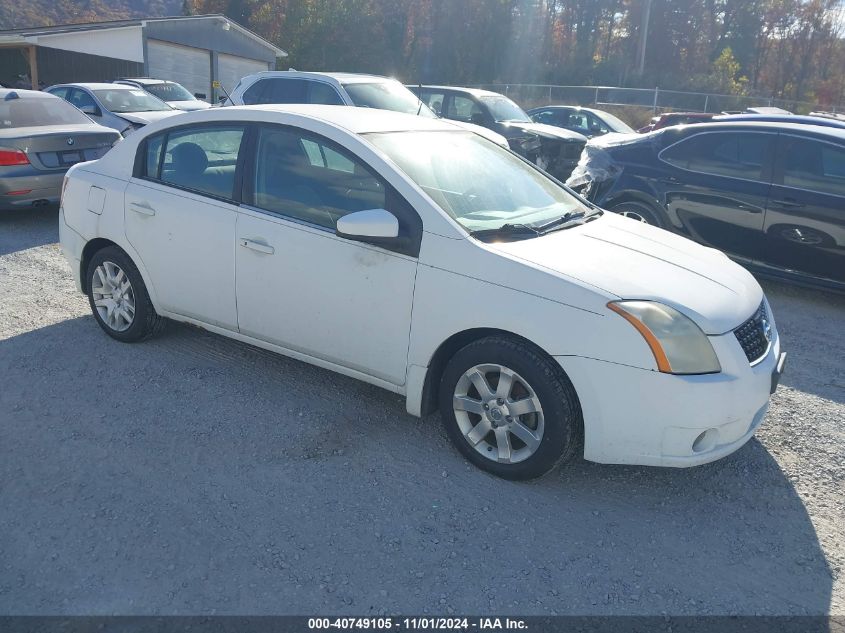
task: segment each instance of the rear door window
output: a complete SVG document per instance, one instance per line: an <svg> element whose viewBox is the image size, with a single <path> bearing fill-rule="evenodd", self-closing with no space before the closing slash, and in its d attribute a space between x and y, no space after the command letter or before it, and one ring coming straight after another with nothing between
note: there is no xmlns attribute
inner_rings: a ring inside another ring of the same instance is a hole
<svg viewBox="0 0 845 633"><path fill-rule="evenodd" d="M326 83L318 81L309 81L309 90L308 103L314 104L333 105L345 105L337 92L334 87Z"/></svg>
<svg viewBox="0 0 845 633"><path fill-rule="evenodd" d="M234 189L236 168L244 132L244 126L216 126L212 127L193 127L151 137L145 141L143 168L143 177L163 183L229 200L235 199Z"/></svg>
<svg viewBox="0 0 845 633"><path fill-rule="evenodd" d="M785 186L845 197L845 148L807 138L785 137L783 182Z"/></svg>
<svg viewBox="0 0 845 633"><path fill-rule="evenodd" d="M709 174L763 182L770 181L765 169L767 158L772 155L776 136L772 134L756 133L726 133L715 132L696 134L669 147L661 152L660 157L663 161L686 170Z"/></svg>
<svg viewBox="0 0 845 633"><path fill-rule="evenodd" d="M243 100L246 105L265 104L301 104L308 103L308 81L294 78L270 78L260 80L244 92Z"/></svg>

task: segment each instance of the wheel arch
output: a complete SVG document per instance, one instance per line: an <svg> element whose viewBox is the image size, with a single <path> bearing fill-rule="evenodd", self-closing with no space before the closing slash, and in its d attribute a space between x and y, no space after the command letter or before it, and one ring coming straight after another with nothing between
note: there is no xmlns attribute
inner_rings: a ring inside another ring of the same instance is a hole
<svg viewBox="0 0 845 633"><path fill-rule="evenodd" d="M644 192L637 190L625 190L603 201L601 206L610 211L615 207L627 203L633 203L640 204L651 210L661 223L665 226L670 224L670 219L666 210L657 198Z"/></svg>
<svg viewBox="0 0 845 633"><path fill-rule="evenodd" d="M485 327L468 329L453 334L441 343L432 355L426 369L422 387L420 405L420 416L425 416L433 413L438 410L437 397L439 385L446 365L458 350L475 341L492 336L501 336L520 341L533 347L539 352L551 358L552 357L548 352L531 340L507 330Z"/></svg>
<svg viewBox="0 0 845 633"><path fill-rule="evenodd" d="M124 252L126 251L114 242L108 239L98 237L87 242L84 246L80 260L80 277L82 289L84 293L88 293L88 286L87 271L89 263L96 253L107 247L113 246L119 248Z"/></svg>
<svg viewBox="0 0 845 633"><path fill-rule="evenodd" d="M139 256L132 250L123 245L108 238L102 237L97 237L88 241L83 248L80 260L80 282L83 293L87 294L88 290L87 268L91 260L97 252L105 248L113 246L121 251L131 260L138 270L145 285L151 301L155 309L158 310L158 303L155 288Z"/></svg>

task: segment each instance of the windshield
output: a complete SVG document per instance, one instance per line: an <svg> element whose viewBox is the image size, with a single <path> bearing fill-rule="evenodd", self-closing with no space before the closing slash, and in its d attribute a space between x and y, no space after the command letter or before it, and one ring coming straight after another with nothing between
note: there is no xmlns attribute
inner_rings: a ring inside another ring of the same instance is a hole
<svg viewBox="0 0 845 633"><path fill-rule="evenodd" d="M619 118L607 112L602 112L601 117L611 128L612 126L614 132L625 133L635 133L635 130Z"/></svg>
<svg viewBox="0 0 845 633"><path fill-rule="evenodd" d="M515 103L506 97L499 95L494 96L481 96L480 99L488 108L494 119L498 122L532 122L531 118Z"/></svg>
<svg viewBox="0 0 845 633"><path fill-rule="evenodd" d="M344 84L345 89L356 106L395 111L423 116L427 118L437 118L434 112L417 98L413 93L400 83L395 81L384 81L375 83L352 83Z"/></svg>
<svg viewBox="0 0 845 633"><path fill-rule="evenodd" d="M472 132L401 132L368 134L368 139L386 154L448 214L470 232L500 228L507 224L522 224L531 227L538 227L572 212L590 211L577 198L511 152L473 133Z"/></svg>
<svg viewBox="0 0 845 633"><path fill-rule="evenodd" d="M152 84L144 86L145 90L164 101L192 101L196 98L182 86L176 83L162 83L160 84Z"/></svg>
<svg viewBox="0 0 845 633"><path fill-rule="evenodd" d="M57 125L93 124L91 120L76 108L60 98L38 98L22 98L0 101L0 129L4 129L20 127L35 127Z"/></svg>
<svg viewBox="0 0 845 633"><path fill-rule="evenodd" d="M173 110L167 104L143 90L139 89L102 89L93 92L109 112L124 113Z"/></svg>

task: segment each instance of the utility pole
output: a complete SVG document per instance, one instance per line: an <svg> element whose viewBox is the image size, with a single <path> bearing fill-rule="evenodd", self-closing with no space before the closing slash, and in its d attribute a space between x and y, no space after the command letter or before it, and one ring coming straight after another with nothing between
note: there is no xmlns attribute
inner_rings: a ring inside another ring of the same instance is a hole
<svg viewBox="0 0 845 633"><path fill-rule="evenodd" d="M643 8L641 25L640 30L640 37L638 49L638 66L637 73L641 76L644 71L646 47L648 35L650 14L652 0L643 0L644 3Z"/></svg>

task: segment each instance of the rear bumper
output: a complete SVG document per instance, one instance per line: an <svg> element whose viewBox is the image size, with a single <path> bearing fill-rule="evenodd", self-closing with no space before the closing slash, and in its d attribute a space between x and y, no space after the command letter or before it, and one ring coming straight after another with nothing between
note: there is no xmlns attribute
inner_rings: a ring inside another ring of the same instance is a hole
<svg viewBox="0 0 845 633"><path fill-rule="evenodd" d="M556 359L570 377L581 401L585 431L585 459L595 462L657 466L688 467L715 461L737 450L749 440L762 423L768 410L770 394L777 382L772 378L782 367L779 338L775 337L767 356L753 367L748 364L733 334L710 337L723 368L720 374L689 376L678 376L580 357L560 357Z"/></svg>
<svg viewBox="0 0 845 633"><path fill-rule="evenodd" d="M65 171L41 174L21 175L12 176L0 175L0 210L11 210L29 208L50 205L58 205L63 178ZM26 192L10 195L10 192Z"/></svg>
<svg viewBox="0 0 845 633"><path fill-rule="evenodd" d="M65 219L64 210L60 208L58 221L59 229L59 240L62 252L70 266L77 290L81 293L83 292L81 281L81 259L86 240L67 225Z"/></svg>

